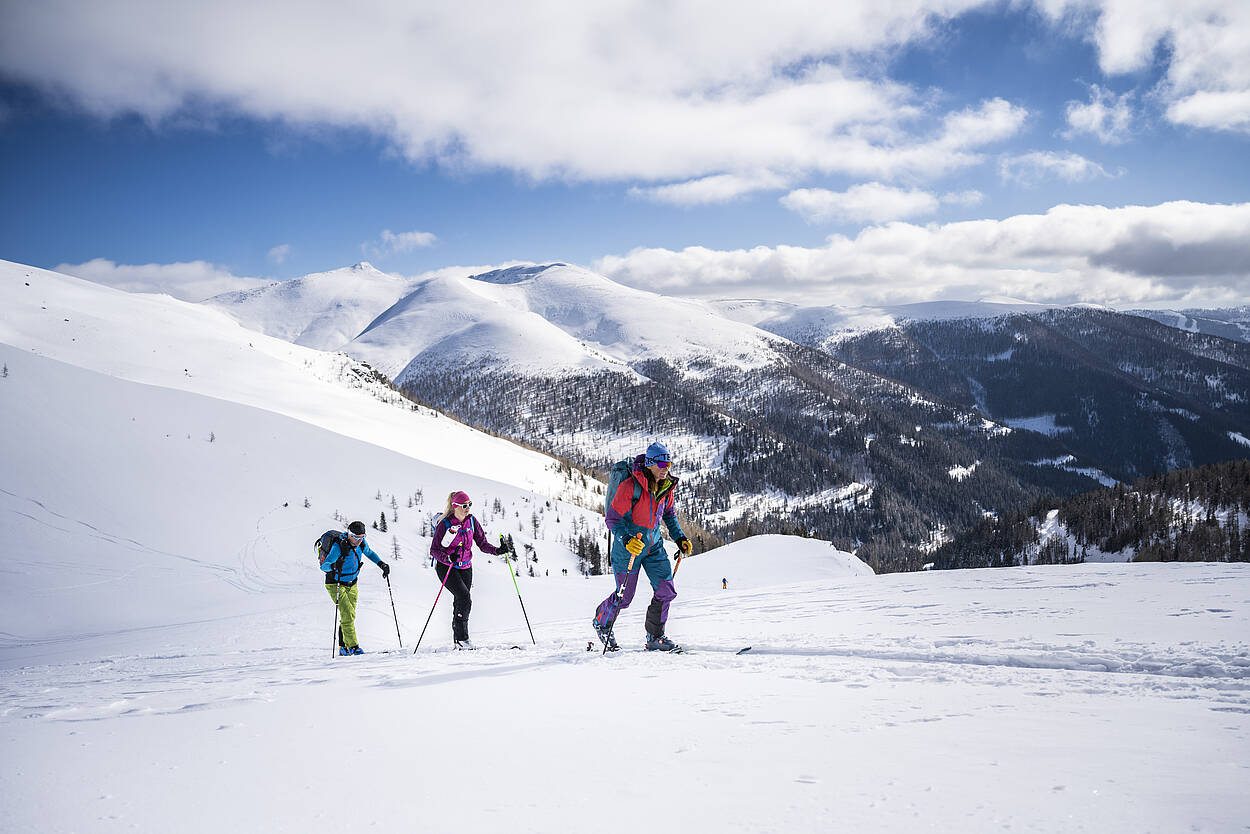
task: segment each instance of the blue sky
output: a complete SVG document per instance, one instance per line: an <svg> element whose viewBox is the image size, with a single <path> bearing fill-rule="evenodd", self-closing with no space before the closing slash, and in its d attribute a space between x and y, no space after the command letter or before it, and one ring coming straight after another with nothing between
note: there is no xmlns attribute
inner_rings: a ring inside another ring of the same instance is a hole
<svg viewBox="0 0 1250 834"><path fill-rule="evenodd" d="M998 296L1132 306L1225 305L1250 301L1250 77L1243 46L1250 41L1250 11L1241 0L1205 0L1142 11L1108 0L1041 0L1009 3L861 0L826 10L812 4L640 3L424 4L376 2L356 10L332 3L76 3L51 1L0 8L0 257L133 288L151 287L187 295L332 269L361 260L406 276L445 267L560 260L582 264L629 284L676 294L848 304ZM1162 252L1157 268L1141 252Z"/></svg>

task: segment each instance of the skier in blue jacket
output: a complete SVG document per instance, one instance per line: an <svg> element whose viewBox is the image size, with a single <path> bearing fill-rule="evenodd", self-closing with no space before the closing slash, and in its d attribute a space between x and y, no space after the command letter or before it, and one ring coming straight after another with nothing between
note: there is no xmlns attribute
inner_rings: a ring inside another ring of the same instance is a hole
<svg viewBox="0 0 1250 834"><path fill-rule="evenodd" d="M357 582L363 555L378 565L385 579L389 574L389 565L372 550L365 540L366 528L362 521L353 521L348 527L347 536L332 545L320 568L326 573L325 582L326 590L338 606L341 623L338 634L340 655L359 655L364 653L359 645L354 623L357 608L358 592ZM344 553L343 542L347 545Z"/></svg>

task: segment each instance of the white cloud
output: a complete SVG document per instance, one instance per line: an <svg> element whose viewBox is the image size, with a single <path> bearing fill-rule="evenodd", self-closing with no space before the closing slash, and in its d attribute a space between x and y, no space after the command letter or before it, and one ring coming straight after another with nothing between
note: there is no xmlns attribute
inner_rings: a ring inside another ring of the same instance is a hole
<svg viewBox="0 0 1250 834"><path fill-rule="evenodd" d="M769 172L761 172L754 175L722 174L699 178L685 182L645 188L635 187L629 190L631 196L644 198L656 202L682 206L725 203L759 191L786 188L789 178Z"/></svg>
<svg viewBox="0 0 1250 834"><path fill-rule="evenodd" d="M1172 121L1197 127L1232 130L1250 133L1250 89L1237 91L1205 91L1197 92L1174 101L1168 108L1167 115Z"/></svg>
<svg viewBox="0 0 1250 834"><path fill-rule="evenodd" d="M415 249L433 246L439 240L434 234L420 231L405 232L397 234L388 229L381 231L378 241L362 243L360 248L367 256L379 259L412 251Z"/></svg>
<svg viewBox="0 0 1250 834"><path fill-rule="evenodd" d="M999 167L1000 178L1005 182L1014 182L1029 187L1035 186L1046 180L1058 179L1071 183L1088 181L1096 178L1113 176L1101 166L1082 156L1071 152L1059 153L1051 151L1038 151L1020 155L1001 158Z"/></svg>
<svg viewBox="0 0 1250 834"><path fill-rule="evenodd" d="M267 256L269 261L276 264L282 264L289 255L292 248L290 244L281 244L270 249Z"/></svg>
<svg viewBox="0 0 1250 834"><path fill-rule="evenodd" d="M74 276L129 292L150 293L164 293L185 301L197 302L221 293L251 289L273 283L272 279L235 276L227 269L202 261L136 265L118 264L110 260L99 258L80 264L59 264L54 271Z"/></svg>
<svg viewBox="0 0 1250 834"><path fill-rule="evenodd" d="M694 246L683 250L647 249L601 259L593 268L622 283L672 294L706 297L763 297L809 304L884 304L928 300L1007 296L1044 303L1088 302L1119 306L1167 303L1182 306L1215 306L1244 303L1250 298L1250 203L1228 205L1174 202L1151 206L1108 207L1060 205L1043 214L922 226L900 222L866 228L852 238L834 234L820 249L785 246L723 251Z"/></svg>
<svg viewBox="0 0 1250 834"><path fill-rule="evenodd" d="M688 0L659 4L632 0L605 5L544 0L520 4L483 1L414 4L405 0L376 0L364 10L349 4L290 0L102 4L46 0L7 6L0 34L0 73L42 87L98 116L137 113L152 122L238 115L299 127L365 129L384 136L407 158L460 168L505 169L536 179L657 183L652 198L688 204L747 192L760 171L781 172L792 181L807 173L837 173L865 179L932 177L984 161L976 150L1017 134L1026 111L999 98L952 113L942 112L932 94L882 77L879 63L858 58L928 39L942 22L993 0L858 0L813 6L808 0L717 4Z"/></svg>
<svg viewBox="0 0 1250 834"><path fill-rule="evenodd" d="M980 205L985 199L985 195L979 190L972 189L958 192L948 192L940 197L941 203L969 207L974 207Z"/></svg>
<svg viewBox="0 0 1250 834"><path fill-rule="evenodd" d="M931 214L938 210L939 200L931 194L917 190L906 190L874 182L852 186L844 192L835 192L823 189L799 189L791 192L780 200L782 205L804 217L808 222L815 223L835 221L859 221L878 222Z"/></svg>
<svg viewBox="0 0 1250 834"><path fill-rule="evenodd" d="M1157 91L1165 105L1167 118L1178 124L1210 129L1250 132L1250 62L1245 59L1250 38L1250 3L1242 0L1066 0L1034 0L1052 19L1073 13L1092 12L1098 18L1093 33L1102 71L1112 75L1136 73L1148 68L1159 55L1166 64L1166 74Z"/></svg>
<svg viewBox="0 0 1250 834"><path fill-rule="evenodd" d="M1106 144L1120 144L1128 139L1133 119L1131 100L1133 96L1132 92L1119 95L1095 85L1091 85L1090 101L1086 102L1069 101L1065 110L1068 129L1064 134L1065 138L1072 138L1080 134L1091 134Z"/></svg>

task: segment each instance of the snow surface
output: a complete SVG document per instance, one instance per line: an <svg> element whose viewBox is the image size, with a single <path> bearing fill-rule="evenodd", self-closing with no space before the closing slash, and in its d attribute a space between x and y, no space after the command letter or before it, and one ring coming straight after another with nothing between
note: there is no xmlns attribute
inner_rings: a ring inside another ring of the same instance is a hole
<svg viewBox="0 0 1250 834"><path fill-rule="evenodd" d="M0 516L9 546L0 632L0 832L223 831L853 831L1224 832L1245 829L1250 798L1250 569L1241 564L1089 565L874 576L860 561L817 540L761 535L681 562L668 633L692 650L678 657L639 651L646 591L616 625L626 651L602 658L588 621L613 580L578 575L566 543L573 526L598 524L596 515L539 493L575 489L533 454L383 398L339 372L344 360L246 332L221 314L161 297L128 295L37 270L0 263L0 357L9 373L0 379ZM452 486L466 487L486 528L535 547L540 562L514 580L500 559L475 558L472 628L481 652L448 651L450 602L443 593L419 654L410 653L439 588L423 554L427 517ZM359 630L366 657L331 658L333 615L309 546L338 511L367 521L385 511L394 531L368 540L392 565L392 596L371 564L361 573ZM530 644L517 587L538 643Z"/></svg>
<svg viewBox="0 0 1250 834"><path fill-rule="evenodd" d="M1000 422L1014 429L1031 431L1053 437L1057 436L1063 433L1072 431L1071 427L1056 425L1056 414L1044 414L1036 416L1020 417L1003 417L997 418Z"/></svg>
<svg viewBox="0 0 1250 834"><path fill-rule="evenodd" d="M163 296L130 294L57 273L0 260L0 302L7 314L0 321L0 342L121 379L182 390L282 414L352 438L379 445L428 463L538 491L546 496L595 501L588 491L577 496L553 459L498 438L491 438L429 409L415 409L392 392L358 382L345 358L302 347L246 329L220 311ZM345 377L356 387L344 387Z"/></svg>

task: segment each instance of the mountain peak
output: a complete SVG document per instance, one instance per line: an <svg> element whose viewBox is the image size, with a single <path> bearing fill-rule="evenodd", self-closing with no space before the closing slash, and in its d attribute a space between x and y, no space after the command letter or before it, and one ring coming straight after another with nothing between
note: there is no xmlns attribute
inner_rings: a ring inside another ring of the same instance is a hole
<svg viewBox="0 0 1250 834"><path fill-rule="evenodd" d="M568 266L568 264L556 262L542 265L532 264L523 264L468 276L473 280L498 284L515 284L533 278L549 269Z"/></svg>

